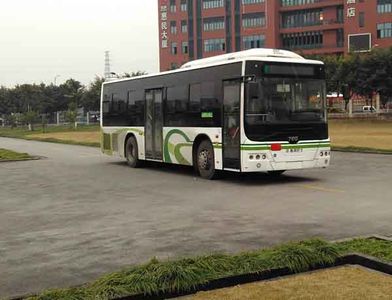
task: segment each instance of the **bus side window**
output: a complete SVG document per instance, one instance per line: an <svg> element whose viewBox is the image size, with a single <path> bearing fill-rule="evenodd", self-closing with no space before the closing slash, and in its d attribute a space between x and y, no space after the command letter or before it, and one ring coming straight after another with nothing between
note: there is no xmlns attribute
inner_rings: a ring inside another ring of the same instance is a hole
<svg viewBox="0 0 392 300"><path fill-rule="evenodd" d="M166 117L167 125L172 126L182 126L187 124L183 124L186 120L185 115L189 108L189 89L188 85L178 85L180 86L169 87L167 88L166 107Z"/></svg>
<svg viewBox="0 0 392 300"><path fill-rule="evenodd" d="M103 112L104 114L108 114L110 111L110 99L108 95L106 94L104 95L103 106Z"/></svg>
<svg viewBox="0 0 392 300"><path fill-rule="evenodd" d="M199 83L195 83L197 84L191 84L190 87L190 112L193 113L193 112L200 113L201 92L201 84Z"/></svg>
<svg viewBox="0 0 392 300"><path fill-rule="evenodd" d="M144 92L140 90L132 90L134 91L129 91L128 96L128 102L127 109L128 113L127 113L129 120L127 120L128 125L133 126L144 126L144 107L145 103L144 98Z"/></svg>
<svg viewBox="0 0 392 300"><path fill-rule="evenodd" d="M202 83L202 94L200 106L201 106L201 112L211 117L202 119L202 126L220 126L221 118L221 104L219 100L220 90L221 86L218 82L214 81L206 81Z"/></svg>
<svg viewBox="0 0 392 300"><path fill-rule="evenodd" d="M110 115L112 115L118 111L117 99L117 95L113 93L111 94L110 109Z"/></svg>
<svg viewBox="0 0 392 300"><path fill-rule="evenodd" d="M211 81L207 81L209 82L202 82L201 91L201 101L200 106L202 111L205 111L212 110L219 107L218 99L217 98L215 94L215 82Z"/></svg>
<svg viewBox="0 0 392 300"><path fill-rule="evenodd" d="M130 123L126 125L130 125L132 126L135 122L136 109L135 102L135 91L133 90L130 91L128 91L127 96L126 110L127 120L128 118L127 123L129 122Z"/></svg>

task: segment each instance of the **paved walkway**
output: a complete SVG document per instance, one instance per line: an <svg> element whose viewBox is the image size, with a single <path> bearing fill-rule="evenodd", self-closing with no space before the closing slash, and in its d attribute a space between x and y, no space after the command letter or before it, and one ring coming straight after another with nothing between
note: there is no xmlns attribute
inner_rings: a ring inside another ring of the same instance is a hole
<svg viewBox="0 0 392 300"><path fill-rule="evenodd" d="M326 170L294 171L279 179L271 179L264 175L231 175L221 181L206 181L194 177L191 169L172 166L161 167L157 165L135 170L129 168L120 160L101 155L98 149L85 147L0 138L0 147L48 157L44 160L0 164L0 297L35 292L50 287L64 287L92 280L105 273L117 270L131 264L143 262L154 256L165 258L181 255L190 255L220 251L234 252L258 248L290 240L317 236L332 239L375 233L392 235L392 194L391 190L392 166L392 156L345 153L334 153L332 167Z"/></svg>

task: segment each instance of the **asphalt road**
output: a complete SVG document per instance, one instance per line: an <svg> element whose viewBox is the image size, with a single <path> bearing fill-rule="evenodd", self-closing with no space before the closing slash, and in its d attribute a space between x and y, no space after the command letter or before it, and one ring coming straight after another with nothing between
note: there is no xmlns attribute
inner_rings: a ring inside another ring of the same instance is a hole
<svg viewBox="0 0 392 300"><path fill-rule="evenodd" d="M261 174L251 175L232 174L219 181L206 181L194 177L191 169L172 166L151 165L143 169L131 169L120 160L101 155L98 149L85 147L0 138L0 147L45 156L43 160L0 164L0 297L35 292L45 288L75 285L92 280L105 273L117 270L131 264L143 262L155 256L162 258L208 253L219 251L234 252L258 248L286 241L314 237L334 239L377 233L387 235L392 235L392 156L345 153L334 153L332 166L328 169L289 172L278 180Z"/></svg>

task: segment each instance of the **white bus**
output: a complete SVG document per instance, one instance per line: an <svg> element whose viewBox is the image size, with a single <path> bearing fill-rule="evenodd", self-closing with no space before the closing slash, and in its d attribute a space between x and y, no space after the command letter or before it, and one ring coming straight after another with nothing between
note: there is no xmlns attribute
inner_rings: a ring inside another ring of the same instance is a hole
<svg viewBox="0 0 392 300"><path fill-rule="evenodd" d="M239 172L267 172L278 176L286 170L326 167L330 164L330 142L327 125L325 72L323 63L319 61L309 60L289 51L270 49L253 49L189 62L177 70L127 79L105 82L102 88L101 109L102 151L109 155L118 155L126 159L129 165L134 168L142 166L143 161L152 161L193 166L201 177L212 180L221 170Z"/></svg>

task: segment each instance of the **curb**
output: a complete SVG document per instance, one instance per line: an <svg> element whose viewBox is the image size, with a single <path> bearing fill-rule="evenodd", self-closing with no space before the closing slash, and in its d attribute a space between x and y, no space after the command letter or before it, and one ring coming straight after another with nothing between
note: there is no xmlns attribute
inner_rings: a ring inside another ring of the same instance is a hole
<svg viewBox="0 0 392 300"><path fill-rule="evenodd" d="M349 148L341 147L333 147L332 145L331 151L336 152L356 153L365 154L369 154L388 155L392 155L392 151L376 150L369 149L353 148L347 147Z"/></svg>
<svg viewBox="0 0 392 300"><path fill-rule="evenodd" d="M19 159L11 160L13 159L5 160L0 160L0 163L4 163L19 162L30 161L35 160L39 160L44 158L45 157L37 156L33 156L29 158Z"/></svg>
<svg viewBox="0 0 392 300"><path fill-rule="evenodd" d="M373 257L367 256L361 254L353 253L354 254L349 254L338 259L335 263L328 265L317 265L305 272L295 273L286 268L275 269L264 271L257 273L247 274L214 280L202 285L196 286L194 290L192 291L180 293L164 293L157 295L152 295L152 296L141 294L126 297L114 298L111 300L160 300L177 298L179 297L192 295L202 291L210 291L218 289L233 287L239 285L275 279L285 276L304 274L311 272L347 265L357 265L387 274L392 275L392 264L384 262Z"/></svg>
<svg viewBox="0 0 392 300"><path fill-rule="evenodd" d="M356 265L360 266L389 275L392 275L392 264L373 257L358 253L352 253L338 258L333 264L315 265L308 270L303 272L296 273L292 271L287 267L262 271L260 272L233 276L212 280L204 284L197 285L193 290L176 293L165 292L155 295L150 295L140 294L129 296L114 298L110 300L158 300L171 299L195 294L204 291L210 291L225 288L234 287L238 285L270 280L279 278L285 276L290 276L328 269L341 266L350 265ZM330 243L335 243L349 241L356 239L374 239L392 242L392 237L389 237L381 235L373 234L340 239L332 241ZM10 298L9 300L23 300L29 297L38 296L33 294Z"/></svg>

